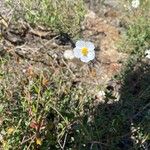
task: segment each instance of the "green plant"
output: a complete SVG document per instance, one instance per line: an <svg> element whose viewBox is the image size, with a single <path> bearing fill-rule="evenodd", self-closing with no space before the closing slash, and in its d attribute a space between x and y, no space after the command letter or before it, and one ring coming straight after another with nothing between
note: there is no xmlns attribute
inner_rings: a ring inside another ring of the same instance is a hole
<svg viewBox="0 0 150 150"><path fill-rule="evenodd" d="M139 18L139 19L132 23L128 25L128 27L125 37L125 41L124 39L123 44L124 46L122 51L129 52L133 54L133 53L136 54L141 54L139 55L143 54L146 49L149 48L150 44L149 45L150 41L150 21L145 18Z"/></svg>
<svg viewBox="0 0 150 150"><path fill-rule="evenodd" d="M15 8L15 10L17 5L17 9L14 14L15 18L21 18L26 20L30 23L34 25L43 25L52 29L58 32L63 32L68 33L74 35L78 33L80 29L80 24L83 19L85 12L85 7L83 1L84 0L78 0L74 1L66 0L28 0L20 1L17 3L13 2L15 1L10 0L9 2L10 6Z"/></svg>
<svg viewBox="0 0 150 150"><path fill-rule="evenodd" d="M5 74L5 79L3 83L0 87L0 117L2 117L2 127L0 131L3 137L2 144L4 149L17 149L15 148L24 149L33 149L38 148L45 149L49 148L56 149L61 149L62 142L65 142L65 136L67 136L67 144L68 150L72 145L72 141L74 137L71 136L71 129L77 121L83 117L84 113L84 106L91 101L90 95L87 94L86 89L83 85L74 84L71 76L65 69L65 76L63 76L64 69L59 72L61 73L56 75L46 70L42 71L38 74L34 74L31 70L29 76L24 76L23 80L18 84L16 84L16 88L12 87L13 89L10 90L10 84L9 82L13 75Z"/></svg>
<svg viewBox="0 0 150 150"><path fill-rule="evenodd" d="M121 40L121 46L119 47L121 51L126 52L131 54L135 54L140 56L144 56L143 55L146 49L148 49L150 46L150 20L148 19L150 15L148 10L146 9L150 7L149 1L143 1L139 4L142 4L136 9L135 9L131 7L131 3L127 4L129 5L127 8L126 17L124 18L125 22L124 25L126 29L126 30ZM128 9L129 8L131 9Z"/></svg>

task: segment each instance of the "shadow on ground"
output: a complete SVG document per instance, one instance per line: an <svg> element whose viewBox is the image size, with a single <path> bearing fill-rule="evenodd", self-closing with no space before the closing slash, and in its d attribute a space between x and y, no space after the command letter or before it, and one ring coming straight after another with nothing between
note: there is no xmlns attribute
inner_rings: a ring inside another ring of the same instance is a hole
<svg viewBox="0 0 150 150"><path fill-rule="evenodd" d="M80 130L76 134L76 137L75 141L80 145L76 145L75 149L96 150L146 150L150 149L149 132L150 134L150 74L150 67L147 63L135 61L132 65L128 66L126 70L123 74L124 74L123 79L120 90L121 95L119 101L112 103L107 102L102 104L101 103L96 107L90 109L88 115L84 117L84 120L82 120L82 125L84 125L79 127ZM82 145L79 143L83 143Z"/></svg>

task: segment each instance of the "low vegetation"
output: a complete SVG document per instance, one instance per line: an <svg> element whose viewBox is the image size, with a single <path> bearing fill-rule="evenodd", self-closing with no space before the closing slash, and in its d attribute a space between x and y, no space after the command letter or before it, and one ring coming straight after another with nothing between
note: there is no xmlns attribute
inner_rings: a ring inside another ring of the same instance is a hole
<svg viewBox="0 0 150 150"><path fill-rule="evenodd" d="M122 23L123 32L121 40L118 44L119 50L125 53L129 56L123 67L121 72L111 79L120 87L118 91L119 98L114 94L116 89L111 85L100 86L96 85L92 86L79 80L82 73L77 69L78 74L74 74L74 72L61 60L53 63L53 66L47 66L35 67L26 60L28 67L18 70L14 69L18 65L22 66L22 61L18 60L16 56L11 54L11 47L9 47L8 52L0 58L0 149L7 150L34 150L38 149L43 150L102 150L148 150L150 147L150 83L150 72L149 59L145 57L145 50L150 49L150 15L148 10L150 3L143 0L140 6L135 9L131 7L131 1L124 1L122 5L126 5L124 12L125 16L122 18L123 24ZM83 21L86 11L85 2L81 0L72 1L68 0L15 0L14 1L8 0L7 4L14 12L12 17L14 21L21 19L30 24L33 28L37 26L59 33L66 33L74 37L81 31L81 22ZM105 94L104 98L104 102L97 102L96 92L102 89ZM9 67L13 59L17 61L17 65ZM130 5L130 9L126 6ZM0 38L2 42L3 37ZM36 63L37 65L42 64Z"/></svg>
<svg viewBox="0 0 150 150"><path fill-rule="evenodd" d="M24 19L28 22L35 26L40 25L47 27L57 32L70 33L68 34L76 35L80 30L81 21L83 21L83 19L86 9L85 11L85 6L83 0L70 1L68 0L42 0L43 1L37 0L27 0L23 1L19 0L15 1L9 0L8 3L9 6L13 9L14 9L14 19L16 20L20 19Z"/></svg>

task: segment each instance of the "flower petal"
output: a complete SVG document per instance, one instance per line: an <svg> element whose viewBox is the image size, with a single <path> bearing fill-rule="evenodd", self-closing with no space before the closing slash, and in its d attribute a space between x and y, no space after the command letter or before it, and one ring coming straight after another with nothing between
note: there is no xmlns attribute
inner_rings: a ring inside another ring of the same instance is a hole
<svg viewBox="0 0 150 150"><path fill-rule="evenodd" d="M89 52L87 56L89 60L93 60L95 57L95 51L89 51Z"/></svg>
<svg viewBox="0 0 150 150"><path fill-rule="evenodd" d="M80 49L76 47L76 48L73 49L74 56L78 58L80 58L82 56L81 51Z"/></svg>
<svg viewBox="0 0 150 150"><path fill-rule="evenodd" d="M85 47L86 42L82 40L78 40L76 43L76 47Z"/></svg>
<svg viewBox="0 0 150 150"><path fill-rule="evenodd" d="M81 61L86 63L90 61L88 57L82 56L80 59Z"/></svg>
<svg viewBox="0 0 150 150"><path fill-rule="evenodd" d="M93 51L95 48L94 44L91 42L86 42L86 47L90 50L88 51Z"/></svg>
<svg viewBox="0 0 150 150"><path fill-rule="evenodd" d="M140 0L132 0L132 7L134 8L138 8L138 7L140 4Z"/></svg>

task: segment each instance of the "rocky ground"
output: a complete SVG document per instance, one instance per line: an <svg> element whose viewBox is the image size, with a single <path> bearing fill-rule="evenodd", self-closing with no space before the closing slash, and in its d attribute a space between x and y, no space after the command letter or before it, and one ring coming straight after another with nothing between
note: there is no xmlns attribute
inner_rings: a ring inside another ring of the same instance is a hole
<svg viewBox="0 0 150 150"><path fill-rule="evenodd" d="M45 67L57 65L67 66L73 73L80 71L81 72L80 79L84 82L88 82L83 80L89 78L88 83L93 84L102 85L108 82L113 76L119 72L126 57L126 54L119 52L117 47L117 43L121 37L122 30L121 23L121 8L119 8L119 3L115 1L105 1L103 5L101 3L97 3L103 7L98 6L96 1L86 2L89 9L82 26L82 38L85 40L89 40L93 42L96 46L96 59L92 62L88 64L83 64L77 60L64 60L63 56L63 52L68 49L73 49L71 40L75 43L67 34L60 35L56 35L50 31L46 31L40 27L34 28L34 29L28 24L24 22L11 23L11 21L7 22L8 18L11 20L11 15L13 10L6 9L4 5L3 1L0 2L1 8L1 13L4 18L1 18L1 22L2 28L1 32L3 39L1 43L1 46L3 50L3 53L9 53L13 56L7 65L8 69L13 67L12 71L16 70L18 73L18 75L23 73L21 72L27 68L28 68L29 64L33 66L38 66L38 68L45 66ZM98 9L101 8L101 10Z"/></svg>

